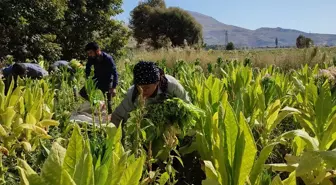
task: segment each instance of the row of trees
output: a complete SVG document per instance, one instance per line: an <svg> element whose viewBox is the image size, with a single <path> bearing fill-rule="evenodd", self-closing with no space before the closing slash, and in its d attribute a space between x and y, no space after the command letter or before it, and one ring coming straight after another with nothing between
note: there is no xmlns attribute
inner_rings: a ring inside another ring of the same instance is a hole
<svg viewBox="0 0 336 185"><path fill-rule="evenodd" d="M67 59L76 58L83 58L85 54L83 50L86 43L93 40L98 41L106 51L120 54L122 47L127 43L129 35L128 29L119 22L110 18L122 12L121 6L123 0L27 0L0 0L0 59L8 55L13 55L16 60L24 61L28 58L36 58L41 54L48 60L55 60L61 58Z"/></svg>
<svg viewBox="0 0 336 185"><path fill-rule="evenodd" d="M157 48L166 47L164 46L170 45L174 47L178 46L182 47L186 45L193 46L201 47L203 44L202 26L187 12L179 8L167 8L163 0L149 0L140 3L131 13L131 17L130 26L133 31L133 35L139 45L144 44Z"/></svg>

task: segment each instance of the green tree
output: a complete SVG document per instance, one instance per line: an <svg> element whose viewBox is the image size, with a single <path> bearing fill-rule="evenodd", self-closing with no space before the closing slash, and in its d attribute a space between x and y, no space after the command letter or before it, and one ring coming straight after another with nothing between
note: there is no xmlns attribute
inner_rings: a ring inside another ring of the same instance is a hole
<svg viewBox="0 0 336 185"><path fill-rule="evenodd" d="M310 47L314 44L312 39L310 38L308 38L302 35L301 36L300 34L296 40L296 44L297 48L306 48Z"/></svg>
<svg viewBox="0 0 336 185"><path fill-rule="evenodd" d="M51 61L61 58L68 59L85 57L85 53L83 49L86 43L94 40L102 44L102 50L118 55L122 53L122 47L127 44L129 36L129 30L120 22L110 18L122 12L121 5L123 0L51 0L0 0L0 58L4 57L7 55L13 55L16 60L22 61L35 58L42 54L47 60Z"/></svg>
<svg viewBox="0 0 336 185"><path fill-rule="evenodd" d="M68 8L65 14L65 17L61 24L63 29L60 29L58 33L58 40L62 47L63 58L67 59L76 58L85 58L85 53L83 52L85 44L90 41L95 40L100 43L104 43L101 49L114 54L118 54L118 52L127 42L129 36L128 31L121 23L110 18L122 12L121 6L122 4L122 0L83 0L79 1L75 0L71 0L67 3Z"/></svg>
<svg viewBox="0 0 336 185"><path fill-rule="evenodd" d="M44 0L36 0L32 1L28 0L2 0L0 3L0 58L10 54L14 56L16 60L23 61L28 58L37 58L41 53L47 60L57 59L61 54L61 49L60 44L56 42L57 36L55 33L58 23L64 18L64 14L66 10L65 0L54 1Z"/></svg>
<svg viewBox="0 0 336 185"><path fill-rule="evenodd" d="M233 43L231 42L229 42L226 47L226 50L234 50L235 48Z"/></svg>
<svg viewBox="0 0 336 185"><path fill-rule="evenodd" d="M275 41L276 48L278 48L278 38L276 38Z"/></svg>
<svg viewBox="0 0 336 185"><path fill-rule="evenodd" d="M166 8L166 5L164 0L145 0L147 1L141 3L139 4L146 5L147 5L151 7Z"/></svg>
<svg viewBox="0 0 336 185"><path fill-rule="evenodd" d="M137 40L138 44L146 43L155 48L163 47L167 44L161 44L164 43L171 43L172 46L185 46L185 41L191 46L196 46L201 47L203 43L202 28L190 14L183 10L179 8L164 8L164 6L158 6L151 4L145 2L138 5L131 13L131 17L130 26L132 29L134 38Z"/></svg>

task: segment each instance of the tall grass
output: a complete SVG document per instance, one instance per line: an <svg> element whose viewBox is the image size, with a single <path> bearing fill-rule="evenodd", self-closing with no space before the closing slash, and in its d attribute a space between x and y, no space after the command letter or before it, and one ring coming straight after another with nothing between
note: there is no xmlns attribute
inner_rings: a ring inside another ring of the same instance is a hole
<svg viewBox="0 0 336 185"><path fill-rule="evenodd" d="M130 60L126 61L150 60L153 61L160 61L165 60L168 67L172 67L176 61L181 60L192 62L199 61L203 67L206 67L208 63L212 63L216 61L220 57L224 60L233 60L242 61L246 58L248 58L253 62L253 66L262 68L270 65L274 65L288 69L298 68L303 65L307 63L312 66L318 63L328 62L332 62L334 57L336 56L336 47L328 48L316 48L300 49L274 49L252 50L221 51L207 50L182 49L180 48L166 49L162 49L153 51L141 50L135 50L130 52L126 58Z"/></svg>

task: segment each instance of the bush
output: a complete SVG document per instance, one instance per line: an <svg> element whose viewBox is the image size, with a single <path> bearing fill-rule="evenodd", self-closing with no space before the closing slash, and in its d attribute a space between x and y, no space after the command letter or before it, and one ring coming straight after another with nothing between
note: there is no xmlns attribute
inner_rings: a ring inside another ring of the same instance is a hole
<svg viewBox="0 0 336 185"><path fill-rule="evenodd" d="M231 42L227 44L226 49L227 50L234 50L235 48L233 43Z"/></svg>

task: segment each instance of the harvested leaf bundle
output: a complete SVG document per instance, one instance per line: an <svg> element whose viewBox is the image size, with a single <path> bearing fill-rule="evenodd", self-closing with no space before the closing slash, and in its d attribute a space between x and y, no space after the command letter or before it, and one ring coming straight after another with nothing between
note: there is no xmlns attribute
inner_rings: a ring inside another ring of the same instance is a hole
<svg viewBox="0 0 336 185"><path fill-rule="evenodd" d="M182 100L178 98L174 98L170 99L166 99L163 103L151 104L146 107L146 113L144 119L146 125L150 124L154 128L152 128L149 134L157 134L152 137L155 138L160 137L164 131L166 126L173 125L180 129L182 137L187 134L188 130L192 129L195 126L196 122L195 118L199 117L203 113L202 110L191 104L186 103ZM157 131L152 130L153 129Z"/></svg>

